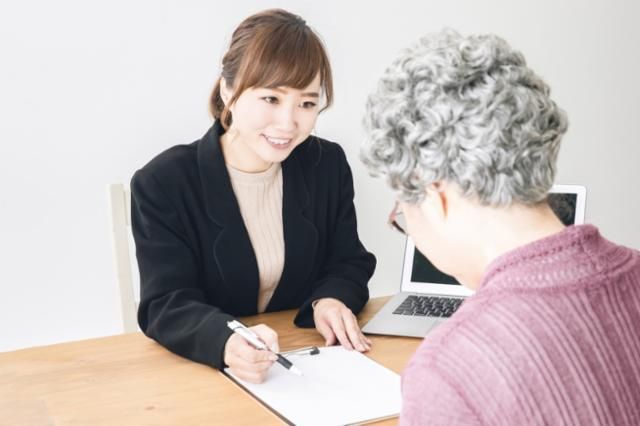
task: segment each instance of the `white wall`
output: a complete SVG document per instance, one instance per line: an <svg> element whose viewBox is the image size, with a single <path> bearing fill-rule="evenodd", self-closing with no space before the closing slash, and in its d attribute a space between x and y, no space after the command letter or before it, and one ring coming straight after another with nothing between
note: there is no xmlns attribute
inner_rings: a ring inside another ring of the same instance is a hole
<svg viewBox="0 0 640 426"><path fill-rule="evenodd" d="M640 198L635 187L640 181L640 112L639 3L621 0L540 0L533 2L499 0L358 2L334 1L233 2L195 1L115 1L105 2L33 0L0 3L0 351L55 342L119 333L120 329L107 216L106 183L128 182L133 172L160 151L174 144L191 142L203 134L210 124L205 105L231 32L246 15L268 7L281 6L303 15L324 37L334 65L336 105L319 120L318 134L343 143L354 170L360 233L367 247L377 254L379 265L370 287L373 295L389 294L396 288L400 275L402 240L384 226L393 198L382 182L368 177L357 159L358 145L364 136L360 125L366 96L396 52L423 34L447 26L466 32L496 32L525 53L529 63L551 84L556 101L569 112L571 126L561 151L558 182L583 184L588 187L587 220L599 226L606 237L640 249Z"/></svg>

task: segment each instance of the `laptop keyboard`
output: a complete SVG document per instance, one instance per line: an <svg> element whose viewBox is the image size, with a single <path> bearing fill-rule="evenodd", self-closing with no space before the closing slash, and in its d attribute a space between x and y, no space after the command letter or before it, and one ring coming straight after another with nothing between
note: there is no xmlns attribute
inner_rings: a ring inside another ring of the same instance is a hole
<svg viewBox="0 0 640 426"><path fill-rule="evenodd" d="M460 305L464 299L462 298L455 298L428 296L409 295L393 312L393 314L403 315L420 316L445 317L450 317Z"/></svg>

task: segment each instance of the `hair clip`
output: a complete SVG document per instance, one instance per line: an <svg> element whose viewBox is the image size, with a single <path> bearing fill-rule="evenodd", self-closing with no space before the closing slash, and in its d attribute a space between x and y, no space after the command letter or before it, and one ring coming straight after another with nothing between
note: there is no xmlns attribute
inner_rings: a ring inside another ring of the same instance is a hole
<svg viewBox="0 0 640 426"><path fill-rule="evenodd" d="M305 347L289 351L283 352L281 352L281 354L290 356L297 355L316 355L320 353L319 348L315 346L311 346L309 347Z"/></svg>

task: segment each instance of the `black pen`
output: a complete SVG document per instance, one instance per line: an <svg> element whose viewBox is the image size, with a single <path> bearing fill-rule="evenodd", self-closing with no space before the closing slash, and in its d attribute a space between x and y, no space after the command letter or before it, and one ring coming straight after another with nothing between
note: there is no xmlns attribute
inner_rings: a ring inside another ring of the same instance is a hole
<svg viewBox="0 0 640 426"><path fill-rule="evenodd" d="M277 362L289 371L299 376L304 374L282 355L274 352L260 339L258 335L238 321L234 320L227 322L227 325L232 331L238 334L258 350L265 350L274 353L277 357Z"/></svg>

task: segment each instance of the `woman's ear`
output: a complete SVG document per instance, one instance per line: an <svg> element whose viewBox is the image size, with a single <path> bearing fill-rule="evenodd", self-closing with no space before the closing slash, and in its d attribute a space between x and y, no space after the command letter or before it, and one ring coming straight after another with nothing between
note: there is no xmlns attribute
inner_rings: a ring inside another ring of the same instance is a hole
<svg viewBox="0 0 640 426"><path fill-rule="evenodd" d="M232 91L228 88L226 80L222 77L221 76L220 83L220 95L222 100L226 107L230 109L230 105L228 105L228 103L232 96Z"/></svg>
<svg viewBox="0 0 640 426"><path fill-rule="evenodd" d="M448 215L448 197L442 186L439 182L435 182L427 187L425 199L422 205L424 214L428 216L431 220L445 220Z"/></svg>

